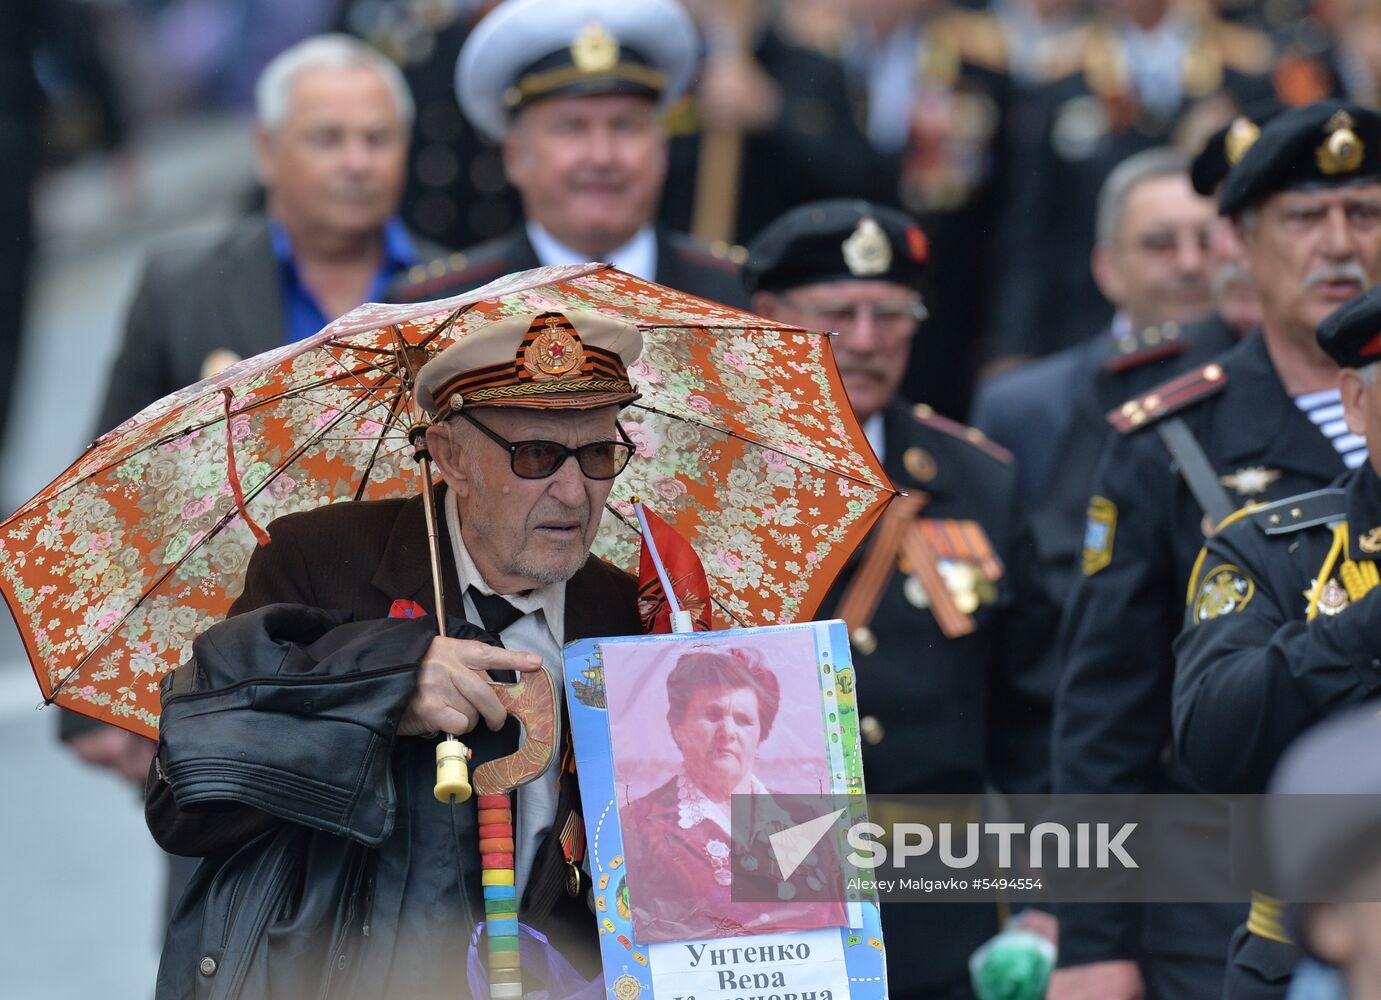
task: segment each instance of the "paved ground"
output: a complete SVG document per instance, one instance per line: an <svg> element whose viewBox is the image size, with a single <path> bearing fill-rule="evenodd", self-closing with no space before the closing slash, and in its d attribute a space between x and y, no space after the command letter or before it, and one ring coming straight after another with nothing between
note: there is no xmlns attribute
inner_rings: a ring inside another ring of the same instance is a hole
<svg viewBox="0 0 1381 1000"><path fill-rule="evenodd" d="M115 776L81 765L56 741L53 713L34 709L41 699L10 617L0 610L0 798L5 804L0 836L0 996L22 1000L138 1000L152 996L162 931L163 861L144 828L139 794ZM62 471L87 443L121 320L145 249L153 240L172 231L214 225L234 213L251 177L247 127L239 122L212 122L174 128L141 143L133 176L99 164L83 165L45 183L38 202L42 241L32 289L17 415L11 422L0 458L0 509L9 512Z"/></svg>

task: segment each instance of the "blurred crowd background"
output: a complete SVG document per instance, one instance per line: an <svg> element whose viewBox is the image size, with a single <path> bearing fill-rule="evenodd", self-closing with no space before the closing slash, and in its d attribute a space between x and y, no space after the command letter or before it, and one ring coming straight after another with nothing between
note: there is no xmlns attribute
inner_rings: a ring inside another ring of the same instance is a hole
<svg viewBox="0 0 1381 1000"><path fill-rule="evenodd" d="M934 0L695 0L686 4L702 27L704 60L695 91L668 113L673 155L660 217L730 256L782 210L821 197L857 196L902 207L919 218L932 246L928 311L902 391L962 421L979 380L1095 334L1113 314L1090 275L1097 194L1112 167L1136 150L1171 144L1192 155L1211 132L1260 102L1294 105L1333 95L1375 106L1381 86L1381 0L1226 0L1224 7L1157 0L993 0L990 6ZM274 55L309 35L338 30L360 37L400 64L418 106L401 216L413 232L447 248L462 249L510 230L521 218L497 145L473 131L456 106L452 74L462 40L492 4L478 0L45 0L13 5L0 40L0 347L0 509L8 513L62 470L88 443L144 251L168 234L214 228L263 205L254 171L250 121L254 79ZM30 907L6 907L0 925L0 966L19 977L18 997L137 996L156 966L162 870L142 828L136 793L111 772L84 769L58 747L10 625L0 637L0 707L5 791L25 808L0 834L5 880Z"/></svg>

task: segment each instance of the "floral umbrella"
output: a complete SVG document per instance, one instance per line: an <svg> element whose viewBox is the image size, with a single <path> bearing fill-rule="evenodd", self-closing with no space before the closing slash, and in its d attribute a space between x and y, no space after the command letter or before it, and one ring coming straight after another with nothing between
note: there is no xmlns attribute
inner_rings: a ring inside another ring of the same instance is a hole
<svg viewBox="0 0 1381 1000"><path fill-rule="evenodd" d="M536 269L508 276L464 296L416 305L363 305L305 341L250 358L154 404L101 438L64 473L0 525L0 589L17 623L46 700L147 736L158 732L158 680L188 656L192 639L224 614L240 590L250 553L267 538L259 527L284 514L342 500L412 495L420 486L407 432L421 417L410 398L411 373L430 356L478 325L503 316L566 308L603 311L641 327L645 349L630 373L644 394L621 418L639 451L611 493L595 552L636 573L640 541L630 499L637 495L694 545L705 565L722 621L748 626L811 618L840 567L895 493L852 414L825 337L689 296L600 264Z"/></svg>

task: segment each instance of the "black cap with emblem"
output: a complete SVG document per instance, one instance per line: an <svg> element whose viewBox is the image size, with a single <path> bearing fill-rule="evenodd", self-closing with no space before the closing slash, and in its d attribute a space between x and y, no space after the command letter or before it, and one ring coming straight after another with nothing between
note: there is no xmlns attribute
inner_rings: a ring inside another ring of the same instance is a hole
<svg viewBox="0 0 1381 1000"><path fill-rule="evenodd" d="M742 275L749 292L787 290L811 284L847 280L885 281L916 288L928 255L928 241L914 219L895 209L856 199L834 199L806 204L781 215L751 242Z"/></svg>
<svg viewBox="0 0 1381 1000"><path fill-rule="evenodd" d="M1362 368L1381 360L1381 286L1351 300L1329 315L1318 328L1316 335L1320 347L1342 368Z"/></svg>
<svg viewBox="0 0 1381 1000"><path fill-rule="evenodd" d="M1231 169L1240 162L1259 137L1261 128L1281 112L1282 107L1276 100L1255 103L1233 118L1231 122L1210 136L1191 163L1190 172L1191 183L1196 193L1207 197L1215 195Z"/></svg>
<svg viewBox="0 0 1381 1000"><path fill-rule="evenodd" d="M1266 125L1235 167L1231 170L1219 196L1219 214L1233 216L1282 191L1332 188L1381 181L1381 113L1357 105L1328 100L1283 112Z"/></svg>

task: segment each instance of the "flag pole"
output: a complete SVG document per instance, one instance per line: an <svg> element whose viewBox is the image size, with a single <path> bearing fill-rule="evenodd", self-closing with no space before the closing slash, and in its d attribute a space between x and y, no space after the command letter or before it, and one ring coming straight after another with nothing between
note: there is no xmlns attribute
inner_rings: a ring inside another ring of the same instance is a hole
<svg viewBox="0 0 1381 1000"><path fill-rule="evenodd" d="M632 502L640 527L644 544L651 557L668 604L672 629L672 633L689 633L694 631L693 617L689 611L683 610L680 606L665 568L650 527L647 521L641 501L635 497Z"/></svg>

